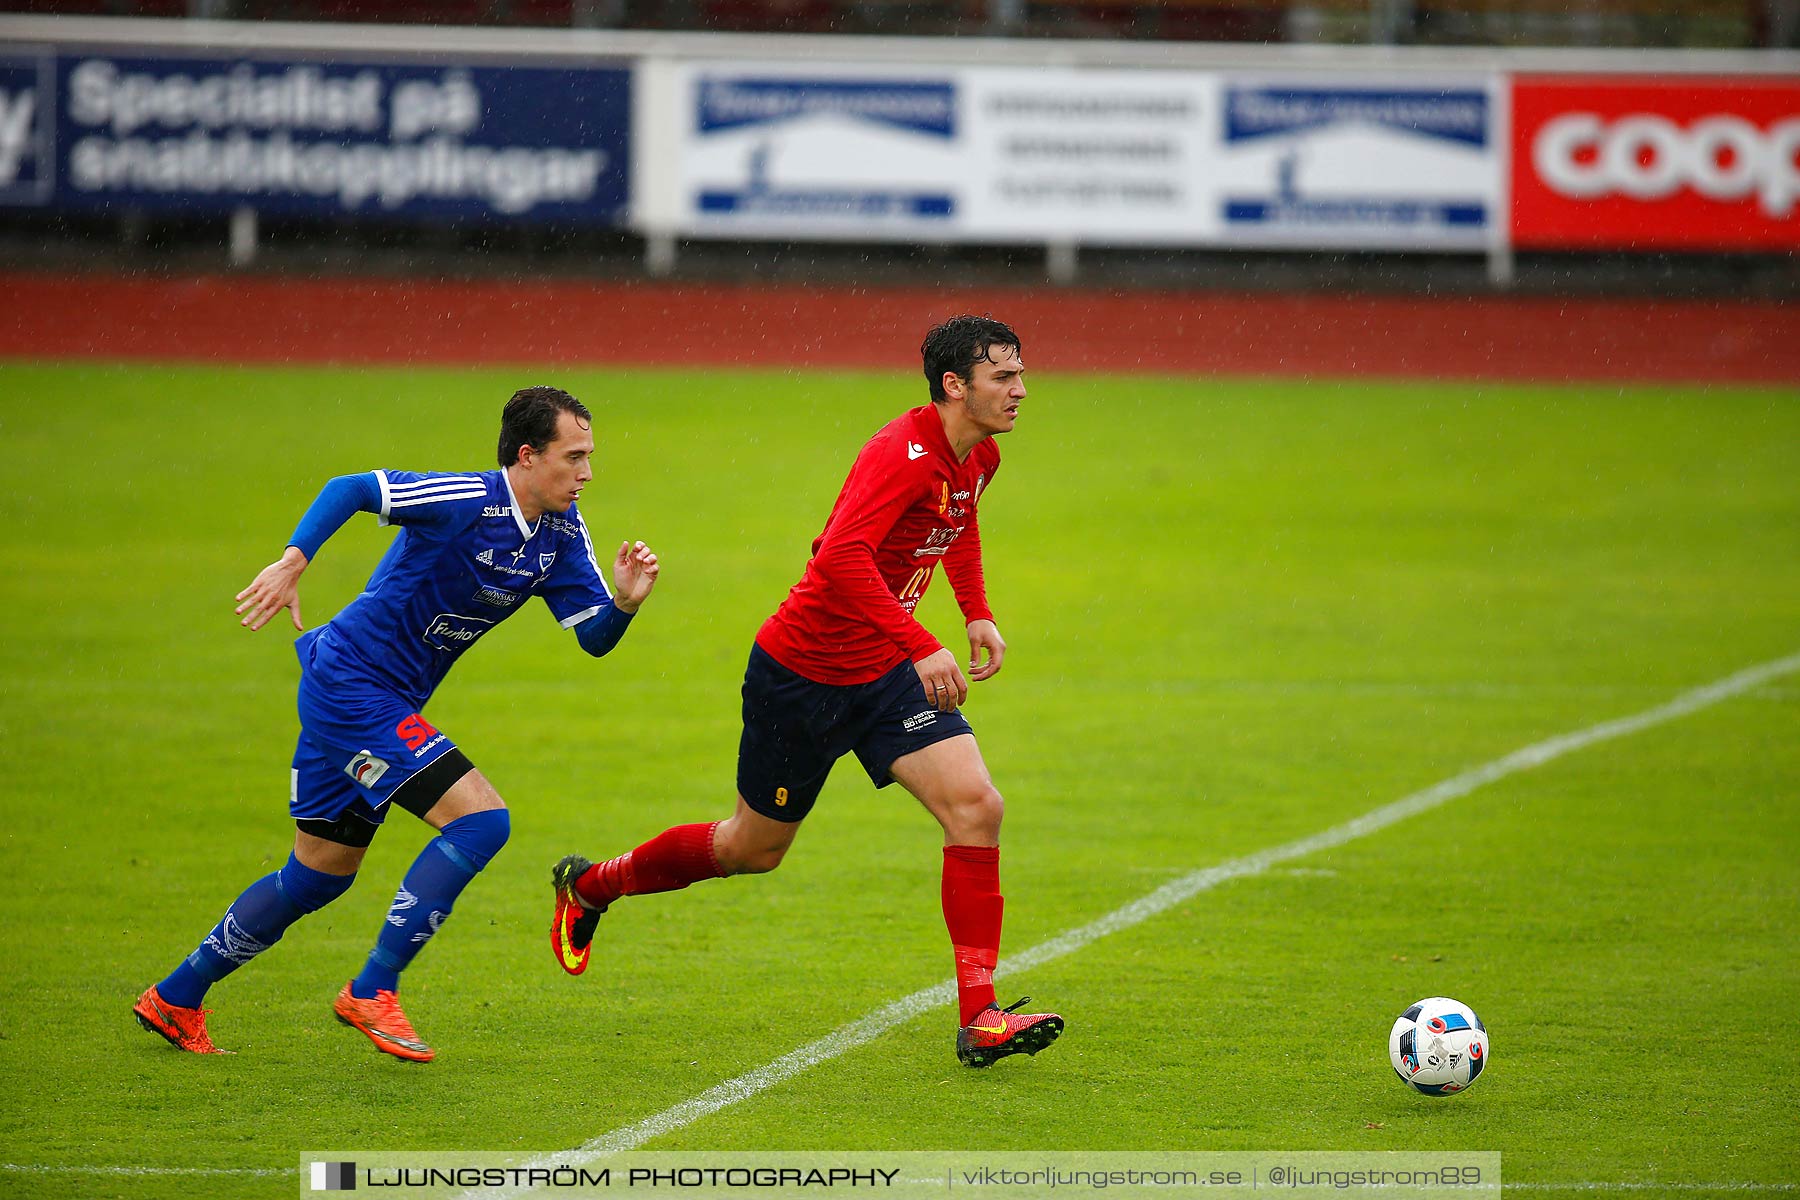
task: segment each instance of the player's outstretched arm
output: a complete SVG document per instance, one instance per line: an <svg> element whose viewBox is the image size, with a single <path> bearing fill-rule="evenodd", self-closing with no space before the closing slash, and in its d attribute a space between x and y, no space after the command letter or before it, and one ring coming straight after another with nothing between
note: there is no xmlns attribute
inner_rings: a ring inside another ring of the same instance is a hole
<svg viewBox="0 0 1800 1200"><path fill-rule="evenodd" d="M241 618L240 624L254 631L260 629L284 608L289 609L295 630L303 630L298 594L298 580L308 564L308 557L296 547L289 545L280 559L264 568L247 588L237 594L238 605L235 611Z"/></svg>
<svg viewBox="0 0 1800 1200"><path fill-rule="evenodd" d="M625 613L635 613L653 589L659 572L659 563L656 555L642 541L632 542L622 542L613 564L614 592L613 597L615 606Z"/></svg>
<svg viewBox="0 0 1800 1200"><path fill-rule="evenodd" d="M971 681L978 682L993 677L1001 669L1006 647L995 623L990 619L979 619L968 622L967 629L971 650L969 666ZM983 663L981 653L985 647L988 659Z"/></svg>
<svg viewBox="0 0 1800 1200"><path fill-rule="evenodd" d="M321 547L356 511L382 512L380 484L373 472L334 478L328 481L302 518L281 558L261 571L251 585L236 595L241 625L254 631L263 627L283 608L289 609L295 630L303 630L297 591L298 578Z"/></svg>

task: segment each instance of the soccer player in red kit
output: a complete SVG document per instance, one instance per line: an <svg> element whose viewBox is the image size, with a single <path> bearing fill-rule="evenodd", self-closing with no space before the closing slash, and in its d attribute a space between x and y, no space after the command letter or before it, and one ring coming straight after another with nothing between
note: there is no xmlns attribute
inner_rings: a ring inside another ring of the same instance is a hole
<svg viewBox="0 0 1800 1200"><path fill-rule="evenodd" d="M944 829L942 907L955 958L960 1010L957 1056L972 1068L1014 1053L1034 1054L1057 1039L1065 1023L1056 1013L1028 1014L997 1006L993 984L1002 924L998 845L1003 806L961 708L971 681L991 679L1001 668L1006 648L986 600L977 517L978 503L1001 463L993 436L1012 431L1025 393L1020 340L1005 324L987 317L960 316L929 330L921 350L932 402L903 414L881 429L860 451L799 582L756 635L746 672L735 813L724 821L673 827L629 852L597 865L572 854L555 865L552 943L558 962L571 975L584 971L599 915L620 897L676 890L701 879L771 871L781 862L837 759L853 751L877 788L897 781L923 803ZM966 679L956 659L912 614L941 562L966 621L972 659Z"/></svg>

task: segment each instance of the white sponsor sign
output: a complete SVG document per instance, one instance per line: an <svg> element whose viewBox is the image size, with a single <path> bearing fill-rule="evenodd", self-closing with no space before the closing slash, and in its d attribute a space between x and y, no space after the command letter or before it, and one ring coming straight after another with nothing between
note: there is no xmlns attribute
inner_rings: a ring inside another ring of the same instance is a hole
<svg viewBox="0 0 1800 1200"><path fill-rule="evenodd" d="M1502 166L1495 100L1498 78L1480 75L1421 81L1291 74L1283 77L1224 78L1214 173L1223 241L1243 245L1417 249L1482 249L1506 218L1501 212Z"/></svg>
<svg viewBox="0 0 1800 1200"><path fill-rule="evenodd" d="M1218 77L1190 72L1001 69L966 72L960 81L967 119L969 195L959 232L985 240L1062 240L1095 243L1186 244L1216 240L1219 230L1210 169L1217 112Z"/></svg>
<svg viewBox="0 0 1800 1200"><path fill-rule="evenodd" d="M744 67L691 64L677 69L674 84L682 151L678 163L677 224L686 232L707 234L870 238L946 238L960 217L965 191L957 86L952 72L927 69L832 68L806 64L759 64Z"/></svg>
<svg viewBox="0 0 1800 1200"><path fill-rule="evenodd" d="M1483 249L1499 231L1502 182L1494 77L1482 74L1403 83L1372 76L1243 77L1201 72L1052 68L917 68L804 64L715 65L678 65L665 95L676 107L672 231L694 235L1103 244ZM642 195L668 196L652 179Z"/></svg>

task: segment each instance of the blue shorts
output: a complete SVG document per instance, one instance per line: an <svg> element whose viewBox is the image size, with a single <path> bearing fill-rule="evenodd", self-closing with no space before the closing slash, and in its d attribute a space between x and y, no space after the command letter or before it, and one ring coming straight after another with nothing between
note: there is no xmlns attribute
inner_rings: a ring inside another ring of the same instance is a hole
<svg viewBox="0 0 1800 1200"><path fill-rule="evenodd" d="M743 725L738 758L737 789L750 808L760 814L782 822L799 822L809 813L836 760L853 751L878 789L894 782L889 769L898 758L943 740L973 731L959 710L941 713L930 704L912 662L902 662L875 681L843 686L817 683L787 669L759 646L753 644L743 684Z"/></svg>
<svg viewBox="0 0 1800 1200"><path fill-rule="evenodd" d="M466 761L449 737L432 727L406 699L362 681L303 668L297 701L302 728L292 762L291 814L296 821L338 822L351 817L377 827L385 817L390 800L422 815L465 771L459 770L447 781L445 769ZM427 771L440 760L446 761L438 771Z"/></svg>

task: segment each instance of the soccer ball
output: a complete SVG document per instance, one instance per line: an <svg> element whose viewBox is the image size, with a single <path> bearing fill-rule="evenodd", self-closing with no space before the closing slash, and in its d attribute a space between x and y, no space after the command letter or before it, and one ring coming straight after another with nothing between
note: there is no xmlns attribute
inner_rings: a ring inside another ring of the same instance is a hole
<svg viewBox="0 0 1800 1200"><path fill-rule="evenodd" d="M1389 1038L1390 1060L1401 1080L1425 1095L1448 1096L1470 1087L1491 1060L1491 1043L1482 1021L1469 1007L1446 997L1430 997L1411 1005L1395 1022Z"/></svg>

